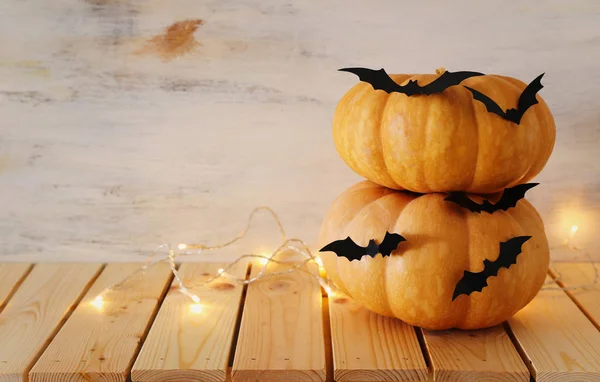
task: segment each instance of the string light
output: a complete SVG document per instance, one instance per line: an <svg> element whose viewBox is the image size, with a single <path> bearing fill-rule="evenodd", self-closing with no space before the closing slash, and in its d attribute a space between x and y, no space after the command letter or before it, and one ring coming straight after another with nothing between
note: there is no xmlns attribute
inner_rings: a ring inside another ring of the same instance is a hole
<svg viewBox="0 0 600 382"><path fill-rule="evenodd" d="M191 299L190 312L199 314L203 308L200 298L189 290L192 288L197 288L208 284L220 277L225 276L240 284L247 285L266 277L288 274L295 271L301 271L316 279L325 290L331 293L330 281L326 278L308 271L304 267L309 261L315 261L322 270L322 262L320 258L313 256L309 248L302 240L294 238L287 239L281 222L277 214L268 207L262 206L254 209L249 216L244 230L234 238L222 244L210 246L202 244L195 244L181 243L177 245L177 250L172 249L169 244L162 244L157 247L154 253L146 261L144 265L122 280L108 287L92 301L94 305L103 304L102 295L112 290L119 289L136 274L143 273L149 268L160 263L168 263L179 288L179 292ZM242 255L224 268L219 268L216 275L192 286L186 286L180 276L175 261L178 256L196 255L228 247L244 237L248 232L255 215L261 211L267 211L275 221L278 227L282 242L271 254L262 253ZM234 277L226 271L240 262L249 259L257 260L263 267L254 277L246 279L245 277ZM303 260L294 262L286 261L284 262L274 259L285 250L290 250L302 256ZM274 263L287 267L287 270L266 273L267 263ZM158 257L159 252L167 252L166 256Z"/></svg>

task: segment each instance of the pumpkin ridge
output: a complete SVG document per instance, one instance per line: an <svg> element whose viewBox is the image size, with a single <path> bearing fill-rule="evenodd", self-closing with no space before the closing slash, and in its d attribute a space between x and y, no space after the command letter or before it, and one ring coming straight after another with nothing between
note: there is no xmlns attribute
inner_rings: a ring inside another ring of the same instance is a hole
<svg viewBox="0 0 600 382"><path fill-rule="evenodd" d="M538 147L537 155L532 162L530 170L525 174L525 178L531 179L537 175L545 166L549 158L554 146L555 136L552 140L552 145L549 145L550 139L548 132L549 128L545 125L548 123L555 125L553 117L544 112L547 110L547 105L540 95L538 98L538 103L546 107L535 108L535 104L532 108L535 114L538 128L538 135L540 143ZM544 147L550 147L548 151ZM550 121L547 120L549 116Z"/></svg>
<svg viewBox="0 0 600 382"><path fill-rule="evenodd" d="M377 124L379 131L378 130L379 136L379 145L381 149L380 152L381 159L384 167L385 172L393 183L395 187L404 188L394 178L389 170L389 166L386 160L386 156L384 150L383 136L383 132L382 123L385 116L385 113L388 106L391 94L390 96L389 94L382 109L381 115L379 120Z"/></svg>
<svg viewBox="0 0 600 382"><path fill-rule="evenodd" d="M518 226L520 231L519 235L530 235L528 234L534 235L530 232L526 232L520 221L519 221L515 215L517 210L513 209L511 210L507 210L506 212L513 222ZM529 295L529 290L528 293L521 293L519 296L519 303L513 314L524 307L530 299L525 298ZM517 261L515 265L518 265L520 258L522 258L525 253L524 249L521 254L517 257ZM521 261L526 261L525 259Z"/></svg>
<svg viewBox="0 0 600 382"><path fill-rule="evenodd" d="M475 137L472 139L477 142L474 149L476 152L474 156L476 160L473 162L472 173L470 180L467 187L469 189L473 188L477 169L477 164L479 160L480 149L480 145L479 138L480 140L479 126L479 122L476 111L474 105L474 98L469 104L469 115L467 115L467 120L471 120L475 122L474 125L474 133ZM464 125L461 122L460 126Z"/></svg>
<svg viewBox="0 0 600 382"><path fill-rule="evenodd" d="M528 155L529 162L526 170L519 179L513 182L514 183L509 186L513 186L528 181L527 177L529 173L534 167L534 165L538 158L540 151L541 145L538 140L534 140L536 146L535 155ZM508 78L504 76L499 76L500 79L509 84L514 88L518 90L519 94L523 91L524 87L522 89L520 85L523 83L518 80ZM534 108L535 110L536 120L538 120L539 115L537 111L541 108L535 108L535 104L534 107L530 108L528 111L530 114ZM541 127L539 123L536 121L535 126L536 124L538 132L535 136L539 137L544 134L540 134ZM530 129L530 126L517 125L516 128L521 128L526 127ZM507 107L506 109L514 107L514 108L518 107L518 98L515 106ZM532 152L530 143L528 146L528 152Z"/></svg>
<svg viewBox="0 0 600 382"><path fill-rule="evenodd" d="M390 261L388 257L385 262L386 270L383 274L383 286L384 284L386 298L385 299L385 305L387 312L393 315L393 311L388 297L387 268L387 263ZM393 227L390 226L389 229L398 232L393 228L396 228L396 223L406 208L412 201L412 200L407 203L398 212L395 216L391 221L395 223ZM396 194L392 193L385 196L392 195ZM379 200L386 198L384 197L380 198ZM390 254L391 259L392 254Z"/></svg>
<svg viewBox="0 0 600 382"><path fill-rule="evenodd" d="M475 269L472 266L471 253L471 231L470 222L474 220L468 219L467 212L461 208L457 211L461 216L461 220L464 221L465 234L465 238L466 248L463 249L467 256L466 266L462 269L469 270ZM465 323L468 319L471 313L471 299L463 299L466 300L461 307L460 310L462 314L457 315L452 325L452 327L458 328L463 327Z"/></svg>
<svg viewBox="0 0 600 382"><path fill-rule="evenodd" d="M493 115L486 111L483 113L478 113L475 108L475 105L480 102L472 98L470 105L473 108L476 119L476 123L478 130L478 152L477 163L474 176L474 183L479 182L479 188L484 188L484 191L480 191L479 193L489 194L498 192L507 187L511 187L520 183L523 179L524 175L529 169L530 164L528 163L524 172L513 177L512 181L505 186L499 189L495 182L492 182L484 176L482 179L481 174L485 174L488 169L484 168L478 171L480 163L486 163L485 158L479 156L481 146L489 146L489 142L483 145L481 139L486 139L486 135L482 135L480 130L485 126L491 124L490 120L501 117ZM486 83L480 85L484 88L480 90L488 95L491 91L496 92L499 96L504 98L503 94L507 88L512 88L516 94L520 94L523 90L518 85L512 82L508 78L498 75L486 75L494 81L498 81L492 87L492 89L485 90ZM514 105L508 105L504 102L498 105L505 110L513 107L517 107L518 101L518 95ZM513 123L502 119L499 123L509 129L514 128ZM504 171L515 172L511 167L505 168ZM520 80L514 80L522 84ZM477 84L473 88L477 89ZM506 165L502 164L503 168ZM498 97L490 96L496 98Z"/></svg>
<svg viewBox="0 0 600 382"><path fill-rule="evenodd" d="M427 143L425 143L425 147L420 153L420 158L419 163L423 163L427 160L426 153L431 151L427 147L429 140L431 125L432 113L427 112L424 127L424 136L423 141ZM422 182L425 186L428 192L431 192L431 186L428 180L428 174L424 167L423 169L420 169L420 173L422 173ZM428 105L428 109L431 108L431 105Z"/></svg>
<svg viewBox="0 0 600 382"><path fill-rule="evenodd" d="M356 137L351 133L353 129L349 129L345 122L344 125L343 132L342 136L346 136L342 144L342 147L349 151L355 146L354 140L355 142ZM347 158L349 162L349 167L353 169L358 173L363 173L366 171L359 165L359 161L352 155L348 155ZM359 85L363 85L362 88L357 88L356 92L353 97L357 98L362 99L366 94L370 92L369 84L363 83L359 83Z"/></svg>

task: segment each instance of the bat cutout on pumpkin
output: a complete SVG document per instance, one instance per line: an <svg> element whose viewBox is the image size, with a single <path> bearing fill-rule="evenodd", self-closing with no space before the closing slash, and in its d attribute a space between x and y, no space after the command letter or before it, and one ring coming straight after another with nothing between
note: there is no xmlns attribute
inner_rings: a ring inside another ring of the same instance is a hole
<svg viewBox="0 0 600 382"><path fill-rule="evenodd" d="M537 77L524 89L519 98L517 108L512 108L505 111L494 101L489 97L478 91L469 87L465 86L472 94L474 99L484 104L488 112L494 113L507 120L519 125L522 117L527 110L532 106L538 103L536 95L543 87L541 83L541 79L545 73L543 73Z"/></svg>
<svg viewBox="0 0 600 382"><path fill-rule="evenodd" d="M346 257L349 261L356 260L360 260L365 254L373 257L380 252L384 256L390 256L391 252L393 252L401 242L406 241L406 239L397 233L390 233L386 231L385 237L379 245L376 244L374 239L371 239L366 247L359 246L349 237L343 240L334 241L322 248L319 252L332 251L338 256Z"/></svg>
<svg viewBox="0 0 600 382"><path fill-rule="evenodd" d="M343 68L338 70L352 73L358 76L361 81L371 84L374 90L383 90L388 93L395 92L402 93L408 96L423 94L428 95L436 93L440 93L449 87L460 84L464 80L471 77L484 75L483 73L464 71L452 72L446 71L428 85L420 86L416 80L411 80L405 85L400 85L391 79L384 69L376 70L358 67L356 68Z"/></svg>
<svg viewBox="0 0 600 382"><path fill-rule="evenodd" d="M512 238L505 242L500 242L500 249L498 257L494 262L487 259L483 260L484 268L481 272L476 272L464 271L463 277L457 283L453 294L452 301L461 295L469 295L474 292L481 292L487 285L487 279L498 274L499 270L503 268L509 268L512 264L516 264L517 260L517 256L521 253L523 244L531 238L531 236L520 236Z"/></svg>
<svg viewBox="0 0 600 382"><path fill-rule="evenodd" d="M496 211L501 210L505 211L512 207L515 207L518 201L523 198L528 190L538 185L540 183L525 183L509 188L505 188L499 200L494 204L485 198L481 204L480 204L472 200L465 194L461 192L452 192L443 200L452 202L463 208L470 210L472 212L481 213L482 211L491 214Z"/></svg>

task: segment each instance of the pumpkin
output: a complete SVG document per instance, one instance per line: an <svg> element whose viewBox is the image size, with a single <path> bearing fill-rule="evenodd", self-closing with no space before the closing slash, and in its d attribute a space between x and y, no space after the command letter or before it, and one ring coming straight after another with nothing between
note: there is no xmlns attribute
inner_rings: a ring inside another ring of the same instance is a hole
<svg viewBox="0 0 600 382"><path fill-rule="evenodd" d="M472 329L490 327L506 320L530 302L543 285L549 265L549 250L542 220L532 205L523 198L512 208L491 213L475 213L443 199L449 195L440 193L421 195L404 191L392 190L364 180L344 192L333 202L322 223L318 239L320 247L349 236L357 245L364 246L372 239L380 243L387 231L400 234L406 239L388 257L378 254L373 257L366 255L359 260L351 261L330 251L321 251L320 256L327 275L340 291L370 310L385 316L396 317L412 325L434 330L451 328ZM532 237L524 244L515 264L499 270L496 276L487 278L487 286L480 291L452 298L455 287L466 271L481 272L484 267L484 260L495 261L499 255L499 243L523 234ZM474 201L481 203L483 197L467 194ZM494 202L498 200L499 194L485 197Z"/></svg>
<svg viewBox="0 0 600 382"><path fill-rule="evenodd" d="M529 181L543 169L554 147L556 130L553 117L545 101L537 94L538 103L529 108L517 124L488 111L483 103L474 99L469 87L490 97L504 110L517 107L518 100L526 84L515 78L497 75L483 75L469 78L436 94L407 96L401 93L376 90L368 82L359 82L342 97L336 108L333 120L333 138L338 153L348 166L359 175L381 185L398 190L407 190L421 193L462 191L485 194L498 192L505 188ZM442 68L435 74L390 74L391 78L400 85L415 81L421 86L426 86L445 72Z"/></svg>

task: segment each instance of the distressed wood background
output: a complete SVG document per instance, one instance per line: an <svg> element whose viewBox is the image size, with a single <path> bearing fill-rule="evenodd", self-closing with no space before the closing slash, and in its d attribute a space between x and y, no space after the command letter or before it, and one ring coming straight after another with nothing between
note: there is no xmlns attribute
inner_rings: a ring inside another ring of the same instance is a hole
<svg viewBox="0 0 600 382"><path fill-rule="evenodd" d="M596 1L441 1L399 2L388 0L279 1L173 0L1 0L0 5L0 254L1 260L103 260L118 261L138 258L162 242L220 241L242 230L247 215L256 205L270 205L280 214L288 233L314 244L321 220L333 198L360 179L339 159L331 138L331 120L336 103L357 78L335 71L344 66L384 67L391 72L433 72L437 67L511 75L527 82L545 71L543 95L555 116L558 130L555 150L545 170L535 179L542 184L527 194L545 220L550 244L561 244L572 225L580 226L576 243L600 259L598 230L600 226L600 3ZM264 217L243 247L248 250L278 244L273 225ZM581 255L555 250L554 259L581 259ZM224 260L236 253L225 251L202 259Z"/></svg>

